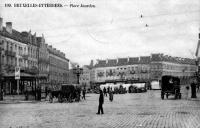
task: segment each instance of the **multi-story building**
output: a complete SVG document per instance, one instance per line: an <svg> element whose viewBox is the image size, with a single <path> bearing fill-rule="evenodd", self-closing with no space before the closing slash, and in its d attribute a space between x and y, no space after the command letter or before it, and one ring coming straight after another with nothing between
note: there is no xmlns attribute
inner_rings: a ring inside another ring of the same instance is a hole
<svg viewBox="0 0 200 128"><path fill-rule="evenodd" d="M150 57L134 57L132 58L121 58L117 59L99 60L98 62L95 66L95 80L96 82L115 81L125 81L129 80L130 81L145 80L149 79L150 75L150 64L149 66L150 61Z"/></svg>
<svg viewBox="0 0 200 128"><path fill-rule="evenodd" d="M74 67L73 69L69 69L69 75L68 79L69 77L68 82L70 84L77 84L78 82L77 74L74 73Z"/></svg>
<svg viewBox="0 0 200 128"><path fill-rule="evenodd" d="M94 82L98 83L105 82L126 82L143 81L160 80L162 76L166 75L170 75L177 76L181 79L182 83L183 83L187 82L190 77L194 75L195 71L196 71L195 60L187 58L173 57L161 54L153 54L150 56L135 57L125 58L112 59L104 60L98 60L97 64L94 66L93 71L95 75L95 77Z"/></svg>
<svg viewBox="0 0 200 128"><path fill-rule="evenodd" d="M3 27L3 20L4 19L0 18L0 39L2 51L1 52L1 63L3 75L3 87L7 94L8 93L13 94L17 92L17 91L22 94L25 89L25 83L29 82L27 83L33 87L33 84L37 82L35 82L35 77L30 70L27 70L29 65L28 64L28 44L30 43L30 39L29 41L24 34L17 31L12 28L12 22L6 22L6 27ZM15 69L16 67L20 67L21 72L20 77L20 79L18 83L19 85L19 91L17 88L17 80L15 80Z"/></svg>
<svg viewBox="0 0 200 128"><path fill-rule="evenodd" d="M48 46L45 42L45 39L43 35L41 36L43 37L37 37L37 40L39 49L38 64L38 68L39 70L38 75L40 79L39 80L40 83L46 83L48 82L49 70L49 57Z"/></svg>
<svg viewBox="0 0 200 128"><path fill-rule="evenodd" d="M197 68L195 64L195 60L194 59L184 58L176 57L172 57L167 55L159 54L152 54L151 59L151 79L161 79L162 76L166 75L170 75L177 76L181 79L182 83L186 83L190 82L189 80L191 76L195 76L194 75L197 70Z"/></svg>
<svg viewBox="0 0 200 128"><path fill-rule="evenodd" d="M1 73L3 80L3 86L1 86L6 92L6 94L16 94L17 92L22 93L25 91L35 91L38 85L39 87L41 82L45 82L56 86L61 83L67 83L69 78L69 60L65 58L65 54L54 48L45 44L45 40L43 36L41 37L36 37L36 33L32 36L31 31L27 32L20 32L12 28L12 22L6 22L5 28L3 25L3 20L4 19L0 18L0 43L1 51L0 49L1 54L0 59ZM15 70L16 66L20 68L20 79L18 80L15 79Z"/></svg>
<svg viewBox="0 0 200 128"><path fill-rule="evenodd" d="M38 45L37 41L36 32L33 36L31 33L31 31L27 32L23 31L25 32L21 32L22 37L25 41L26 39L27 45L28 49L27 47L28 54L26 54L22 55L23 58L27 60L28 68L26 69L22 69L24 70L28 71L27 70L31 73L37 74L38 72Z"/></svg>
<svg viewBox="0 0 200 128"><path fill-rule="evenodd" d="M80 84L85 87L88 88L90 88L91 79L90 81L91 74L90 76L91 72L91 67L87 65L86 65L82 67L83 71L82 70L82 74L80 74Z"/></svg>
<svg viewBox="0 0 200 128"><path fill-rule="evenodd" d="M60 87L56 85L59 85L63 83L67 83L69 80L68 81L69 67L69 61L66 57L65 59L65 55L64 53L59 51L60 50L57 50L51 46L48 46L49 58L49 81L53 88L58 88Z"/></svg>

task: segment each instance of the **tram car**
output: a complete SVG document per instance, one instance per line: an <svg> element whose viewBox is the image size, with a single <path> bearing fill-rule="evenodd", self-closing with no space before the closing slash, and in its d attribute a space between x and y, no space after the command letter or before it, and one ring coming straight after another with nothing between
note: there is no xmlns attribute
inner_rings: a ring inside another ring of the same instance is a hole
<svg viewBox="0 0 200 128"><path fill-rule="evenodd" d="M166 96L167 100L169 95L174 95L174 98L177 99L181 99L180 86L180 79L178 77L170 76L163 76L161 82L161 99L164 99L165 94Z"/></svg>

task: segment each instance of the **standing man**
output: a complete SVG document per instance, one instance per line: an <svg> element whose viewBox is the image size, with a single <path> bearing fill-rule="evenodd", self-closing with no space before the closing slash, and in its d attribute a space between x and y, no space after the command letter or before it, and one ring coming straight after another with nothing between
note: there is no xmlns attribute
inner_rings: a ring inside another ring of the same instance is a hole
<svg viewBox="0 0 200 128"><path fill-rule="evenodd" d="M107 94L105 86L103 90L104 96L108 97L107 96Z"/></svg>
<svg viewBox="0 0 200 128"><path fill-rule="evenodd" d="M195 78L193 78L191 85L191 98L197 98L196 93L197 82Z"/></svg>
<svg viewBox="0 0 200 128"><path fill-rule="evenodd" d="M85 99L86 90L85 87L82 91L82 95L83 95L82 99L86 100Z"/></svg>
<svg viewBox="0 0 200 128"><path fill-rule="evenodd" d="M3 100L3 88L2 90L0 86L0 100Z"/></svg>
<svg viewBox="0 0 200 128"><path fill-rule="evenodd" d="M103 106L104 100L103 92L104 91L100 90L99 103L98 109L98 113L95 114L100 114L100 110L102 115L103 114L104 114L103 110Z"/></svg>
<svg viewBox="0 0 200 128"><path fill-rule="evenodd" d="M109 99L112 103L113 99L113 94L112 87L109 92Z"/></svg>

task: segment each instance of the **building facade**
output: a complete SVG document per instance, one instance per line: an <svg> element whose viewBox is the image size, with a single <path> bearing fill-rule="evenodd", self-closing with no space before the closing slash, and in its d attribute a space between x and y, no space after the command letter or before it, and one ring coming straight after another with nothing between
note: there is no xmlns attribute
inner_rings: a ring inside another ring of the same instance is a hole
<svg viewBox="0 0 200 128"><path fill-rule="evenodd" d="M29 63L29 57L30 57L28 49L31 43L27 36L29 36L17 31L12 28L12 22L6 22L6 27L3 27L3 20L4 19L0 18L0 35L1 49L2 47L1 54L1 63L0 65L2 70L3 86L1 86L5 91L6 94L11 94L22 93L26 90L27 86L24 84L27 83L32 87L30 88L36 88L32 86L34 85L34 82L36 85L36 80L34 74L35 74L35 70L30 70ZM20 78L18 82L15 78L15 70L16 66L20 68Z"/></svg>
<svg viewBox="0 0 200 128"><path fill-rule="evenodd" d="M172 57L167 55L159 54L152 54L151 68L151 79L161 79L162 76L167 75L171 75L176 76L180 78L182 83L186 84L186 83L190 82L189 79L194 75L197 70L197 68L195 64L195 60L194 59L184 58L176 57Z"/></svg>
<svg viewBox="0 0 200 128"><path fill-rule="evenodd" d="M45 39L43 35L41 36L43 37L37 37L37 40L39 49L38 64L38 71L39 69L38 75L40 79L40 81L38 82L43 83L48 83L49 71L49 57L48 46L45 42Z"/></svg>
<svg viewBox="0 0 200 128"><path fill-rule="evenodd" d="M93 70L95 79L94 80L95 83L110 82L145 82L155 80L161 80L161 77L165 75L169 75L178 76L181 80L184 83L189 82L188 81L194 74L197 69L196 68L195 61L194 59L175 57L173 57L161 54L153 54L150 56L135 57L125 58L112 59L104 60L98 60L97 64L94 66Z"/></svg>
<svg viewBox="0 0 200 128"><path fill-rule="evenodd" d="M65 59L65 54L56 49L51 46L48 46L49 58L49 76L48 80L52 87L56 89L60 87L58 86L61 85L63 83L68 83L69 75L69 61L66 57Z"/></svg>
<svg viewBox="0 0 200 128"><path fill-rule="evenodd" d="M20 32L12 28L12 22L6 22L5 28L3 25L3 18L0 18L0 48L1 46L0 54L0 64L1 74L0 72L1 78L1 87L5 92L7 94L17 94L19 91L19 94L23 94L27 91L34 91L40 86L40 83L46 83L50 86L52 84L59 87L59 84L68 82L69 76L69 60L66 58L64 53L46 44L44 36L40 37L36 37L36 33L31 35L31 31L27 32ZM15 69L20 69L20 79L15 79Z"/></svg>
<svg viewBox="0 0 200 128"><path fill-rule="evenodd" d="M82 74L80 74L80 84L85 87L88 88L90 88L91 78L90 80L91 76L90 73L91 75L91 70L90 66L85 65L85 66L82 67L83 71L82 70Z"/></svg>

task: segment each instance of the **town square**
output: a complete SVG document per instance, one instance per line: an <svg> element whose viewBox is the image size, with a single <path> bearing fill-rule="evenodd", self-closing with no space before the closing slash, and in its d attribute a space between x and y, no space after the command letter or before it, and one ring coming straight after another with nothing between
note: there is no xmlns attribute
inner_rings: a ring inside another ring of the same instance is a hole
<svg viewBox="0 0 200 128"><path fill-rule="evenodd" d="M123 1L119 0L66 0L55 1L53 0L35 0L31 1L19 0L1 0L0 5L0 128L200 128L200 33L200 2L197 0L147 0L127 0Z"/></svg>

